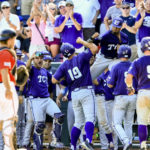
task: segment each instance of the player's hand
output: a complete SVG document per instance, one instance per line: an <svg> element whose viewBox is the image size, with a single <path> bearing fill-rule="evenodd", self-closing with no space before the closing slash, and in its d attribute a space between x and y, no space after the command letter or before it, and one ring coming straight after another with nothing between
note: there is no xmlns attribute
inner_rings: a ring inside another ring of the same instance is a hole
<svg viewBox="0 0 150 150"><path fill-rule="evenodd" d="M135 93L135 89L132 87L127 87L127 91L128 95L133 95Z"/></svg>
<svg viewBox="0 0 150 150"><path fill-rule="evenodd" d="M76 43L81 43L83 41L82 38L78 37L76 41Z"/></svg>
<svg viewBox="0 0 150 150"><path fill-rule="evenodd" d="M60 99L57 98L56 100L56 104L58 105L59 108L61 106Z"/></svg>
<svg viewBox="0 0 150 150"><path fill-rule="evenodd" d="M63 103L64 102L68 101L67 95L66 97L65 95L62 99Z"/></svg>
<svg viewBox="0 0 150 150"><path fill-rule="evenodd" d="M13 94L11 90L10 89L6 89L5 94L6 99L11 100L13 99Z"/></svg>

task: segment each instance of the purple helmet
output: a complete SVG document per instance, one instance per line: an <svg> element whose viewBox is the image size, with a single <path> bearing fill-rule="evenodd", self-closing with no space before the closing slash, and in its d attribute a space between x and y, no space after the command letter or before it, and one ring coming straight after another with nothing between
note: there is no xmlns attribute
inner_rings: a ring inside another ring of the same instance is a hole
<svg viewBox="0 0 150 150"><path fill-rule="evenodd" d="M127 45L121 45L119 48L118 52L117 50L118 58L130 58L131 56L131 48Z"/></svg>
<svg viewBox="0 0 150 150"><path fill-rule="evenodd" d="M144 37L143 39L142 37L141 46L141 50L143 53L147 50L150 50L150 37Z"/></svg>
<svg viewBox="0 0 150 150"><path fill-rule="evenodd" d="M67 43L63 43L60 49L60 50L64 57L68 58L70 56L75 52L75 49L71 44Z"/></svg>

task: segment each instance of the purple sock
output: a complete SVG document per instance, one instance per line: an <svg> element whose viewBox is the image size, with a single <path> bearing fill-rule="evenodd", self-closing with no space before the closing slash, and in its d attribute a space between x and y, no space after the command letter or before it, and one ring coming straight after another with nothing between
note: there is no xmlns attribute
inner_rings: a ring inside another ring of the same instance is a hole
<svg viewBox="0 0 150 150"><path fill-rule="evenodd" d="M148 134L147 127L146 125L138 125L138 134L140 142L141 143L144 141L148 140L147 139Z"/></svg>
<svg viewBox="0 0 150 150"><path fill-rule="evenodd" d="M109 143L112 142L113 142L112 133L108 133L110 134L105 134L107 138Z"/></svg>
<svg viewBox="0 0 150 150"><path fill-rule="evenodd" d="M91 122L86 122L85 126L86 138L89 139L90 144L92 142L92 138L94 130L94 124Z"/></svg>
<svg viewBox="0 0 150 150"><path fill-rule="evenodd" d="M84 133L83 137L83 141L86 141L86 135Z"/></svg>
<svg viewBox="0 0 150 150"><path fill-rule="evenodd" d="M74 147L75 150L76 150L76 147L77 141L80 135L81 131L81 130L75 127L73 127L71 133L71 143Z"/></svg>

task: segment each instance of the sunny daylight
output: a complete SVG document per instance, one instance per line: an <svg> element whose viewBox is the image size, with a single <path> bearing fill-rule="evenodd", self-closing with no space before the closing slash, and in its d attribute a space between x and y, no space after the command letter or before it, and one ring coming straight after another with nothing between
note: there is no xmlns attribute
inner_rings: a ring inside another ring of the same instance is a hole
<svg viewBox="0 0 150 150"><path fill-rule="evenodd" d="M150 0L0 0L0 150L150 150L150 46Z"/></svg>

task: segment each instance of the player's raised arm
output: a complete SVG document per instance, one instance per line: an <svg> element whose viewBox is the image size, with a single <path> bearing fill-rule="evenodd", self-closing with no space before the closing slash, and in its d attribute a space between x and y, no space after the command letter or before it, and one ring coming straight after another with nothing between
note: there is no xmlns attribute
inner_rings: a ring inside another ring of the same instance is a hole
<svg viewBox="0 0 150 150"><path fill-rule="evenodd" d="M81 44L90 49L93 55L95 55L98 51L98 47L93 43L89 43L86 41L85 41L79 37L78 37L76 41L76 42Z"/></svg>

